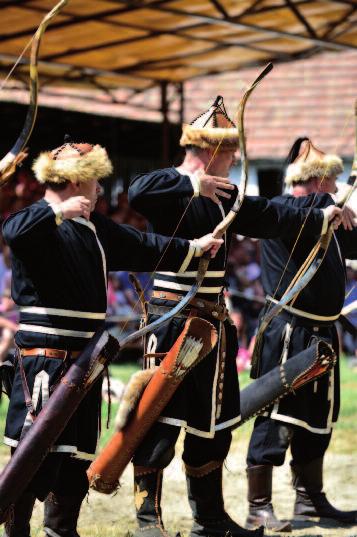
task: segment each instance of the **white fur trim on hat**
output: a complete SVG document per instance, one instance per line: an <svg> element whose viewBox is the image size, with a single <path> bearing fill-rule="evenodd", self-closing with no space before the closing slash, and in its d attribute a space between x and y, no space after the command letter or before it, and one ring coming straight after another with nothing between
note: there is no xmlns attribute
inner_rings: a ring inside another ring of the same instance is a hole
<svg viewBox="0 0 357 537"><path fill-rule="evenodd" d="M222 149L237 149L239 141L238 132L236 128L219 128L209 127L197 128L191 125L184 124L182 128L182 135L180 141L180 145L183 146L191 145L205 149L211 148L217 146L220 142Z"/></svg>
<svg viewBox="0 0 357 537"><path fill-rule="evenodd" d="M314 177L321 179L327 177L340 174L343 170L343 162L339 156L331 154L327 154L321 159L315 159L310 161L296 162L289 165L286 172L285 181L286 184L290 185L297 182L305 182Z"/></svg>
<svg viewBox="0 0 357 537"><path fill-rule="evenodd" d="M32 168L39 183L61 183L67 181L74 182L84 182L95 179L99 180L111 174L112 172L112 164L105 149L99 145L95 145L92 150L82 156L70 158L60 158L54 159L51 152L44 152L40 154L33 164Z"/></svg>

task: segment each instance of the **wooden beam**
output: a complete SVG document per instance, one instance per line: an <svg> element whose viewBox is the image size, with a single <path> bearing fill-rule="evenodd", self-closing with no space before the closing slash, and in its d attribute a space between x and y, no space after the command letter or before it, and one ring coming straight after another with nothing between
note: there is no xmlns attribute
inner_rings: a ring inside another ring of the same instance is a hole
<svg viewBox="0 0 357 537"><path fill-rule="evenodd" d="M229 14L224 7L219 1L220 0L210 0L211 3L215 8L223 17L224 18L229 18Z"/></svg>
<svg viewBox="0 0 357 537"><path fill-rule="evenodd" d="M160 85L161 95L161 102L162 124L162 149L161 158L163 167L167 166L169 162L169 121L168 117L169 109L169 104L167 96L168 85L168 81L162 81Z"/></svg>
<svg viewBox="0 0 357 537"><path fill-rule="evenodd" d="M73 16L63 12L64 15L71 17L69 20L54 22L46 29L46 34L47 34L61 28L65 28L74 24L91 21L102 21L103 18L120 14L123 14L138 9L138 6L131 5L125 8L114 8L109 10L105 10L97 14L89 14ZM19 38L33 35L37 31L37 26L35 27L10 34L0 36L0 43ZM155 7L167 2L167 0L153 0L145 4L148 8ZM47 10L37 9L31 6L31 10L47 13Z"/></svg>
<svg viewBox="0 0 357 537"><path fill-rule="evenodd" d="M68 50L54 54L43 55L42 58L45 61L50 61L67 58L73 55L100 50L114 46L118 47L137 42L144 41L151 38L164 35L172 35L171 31L160 30L156 31L151 31L144 27L135 24L119 23L122 27L149 31L146 35L134 37L123 40L112 41ZM221 41L217 39L197 36L186 33L185 30L193 28L189 26L187 26L182 29L175 31L175 36L182 37L191 41L196 41L208 43L224 48L239 47L254 51L270 54L274 54L274 51L265 47L260 47L251 43L247 44L230 41Z"/></svg>
<svg viewBox="0 0 357 537"><path fill-rule="evenodd" d="M222 19L197 13L189 13L180 9L168 7L154 7L150 8L155 11L174 14L182 16L189 16L207 24L224 25L238 29L248 29L276 37L285 37L293 40L313 43L325 47L323 48L338 50L356 50L357 46L334 42L327 39L319 38L315 38L311 36L306 36L281 30L267 28L252 24L242 22L239 18L236 17L227 19Z"/></svg>
<svg viewBox="0 0 357 537"><path fill-rule="evenodd" d="M256 14L257 10L255 9L257 8L260 3L261 5L262 0L254 0L251 5L248 7L242 12L239 15L240 18L248 15L252 15ZM269 7L274 9L278 8L280 9L280 6L271 6ZM264 9L264 8L265 7L261 8Z"/></svg>
<svg viewBox="0 0 357 537"><path fill-rule="evenodd" d="M335 30L341 25L348 22L348 20L352 14L353 15L357 10L357 5L353 5L355 6L351 6L350 10L346 13L344 13L342 17L338 20L333 22L328 25L329 27L325 33L324 32L323 37L328 37L332 34L334 34L334 37L338 36L343 34L344 32L340 34L335 34Z"/></svg>
<svg viewBox="0 0 357 537"><path fill-rule="evenodd" d="M66 75L74 69L78 72L78 76L87 76L88 74L92 76L107 77L113 78L117 74L121 74L114 71L103 70L90 67L75 66L71 64L47 62L41 61L38 62L39 69L39 73L41 73L41 67L52 69L58 69L59 73L62 73L64 81L66 79ZM2 60L10 66L18 59L17 56L0 54L0 63ZM125 75L143 81L150 82L151 78L146 77L139 74L131 74L125 73ZM29 65L30 62L28 58L23 57L19 65L20 66ZM58 76L57 72L56 74L52 76Z"/></svg>
<svg viewBox="0 0 357 537"><path fill-rule="evenodd" d="M318 36L315 30L310 24L306 18L302 14L292 0L285 0L286 4L290 9L300 23L304 26L308 33L308 34L314 38L318 38Z"/></svg>

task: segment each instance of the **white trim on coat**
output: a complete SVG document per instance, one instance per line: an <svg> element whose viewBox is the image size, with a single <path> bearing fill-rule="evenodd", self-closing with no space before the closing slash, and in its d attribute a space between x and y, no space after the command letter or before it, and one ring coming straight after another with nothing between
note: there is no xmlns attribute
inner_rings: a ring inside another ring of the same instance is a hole
<svg viewBox="0 0 357 537"><path fill-rule="evenodd" d="M185 291L189 291L192 287L191 285L181 284L169 281L154 279L154 287L161 287L165 289L171 289ZM221 292L224 286L216 287L212 287L202 286L198 288L198 293L216 294Z"/></svg>
<svg viewBox="0 0 357 537"><path fill-rule="evenodd" d="M56 308L45 307L29 306L22 306L19 308L21 313L26 313L42 315L51 315L63 317L79 318L88 319L100 320L105 319L106 313L85 312L81 311Z"/></svg>
<svg viewBox="0 0 357 537"><path fill-rule="evenodd" d="M91 338L96 332L75 331L73 330L61 329L53 327L46 327L38 325L34 325L21 323L19 325L19 331L32 332L43 333L43 334L63 336L70 337L87 338Z"/></svg>

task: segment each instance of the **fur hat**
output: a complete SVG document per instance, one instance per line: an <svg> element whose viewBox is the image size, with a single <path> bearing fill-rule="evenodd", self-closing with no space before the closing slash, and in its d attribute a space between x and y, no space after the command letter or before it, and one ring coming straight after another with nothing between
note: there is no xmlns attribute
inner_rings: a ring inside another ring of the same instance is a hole
<svg viewBox="0 0 357 537"><path fill-rule="evenodd" d="M237 128L228 116L225 109L222 96L217 96L212 106L206 111L200 115L189 124L184 124L182 128L182 135L180 141L180 146L187 146L192 145L203 149L214 148L219 144L222 150L226 149L233 150L237 149L239 141Z"/></svg>
<svg viewBox="0 0 357 537"><path fill-rule="evenodd" d="M293 157L287 169L285 177L285 183L289 185L299 182L305 182L312 178L317 178L322 179L331 175L337 175L343 171L343 162L339 156L332 154L326 154L316 148L308 138L299 138L294 144L290 154L292 155L295 149L299 151L296 157Z"/></svg>
<svg viewBox="0 0 357 537"><path fill-rule="evenodd" d="M44 152L40 154L33 164L32 168L39 183L62 183L66 181L74 182L83 182L95 179L99 180L111 174L112 172L112 165L105 149L99 145L92 145L88 143L74 143L68 140L67 134L65 138L65 143L61 146L49 152Z"/></svg>

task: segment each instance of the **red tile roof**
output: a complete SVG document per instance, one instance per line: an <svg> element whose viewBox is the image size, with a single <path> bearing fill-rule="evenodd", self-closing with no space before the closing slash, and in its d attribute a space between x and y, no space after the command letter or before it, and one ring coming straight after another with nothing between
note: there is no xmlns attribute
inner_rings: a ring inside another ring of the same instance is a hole
<svg viewBox="0 0 357 537"><path fill-rule="evenodd" d="M337 153L343 156L351 156L354 151L354 103L357 97L357 53L353 52L342 53L324 53L309 59L276 65L274 69L253 93L248 101L245 120L248 143L248 151L250 158L278 158L285 157L295 137L306 135L312 138L318 147L327 152ZM256 77L260 69L254 68L237 73L233 73L187 82L185 88L187 103L186 116L192 118L208 105L210 100L218 94L223 94L228 113L232 116L236 114L237 102L243 91Z"/></svg>

